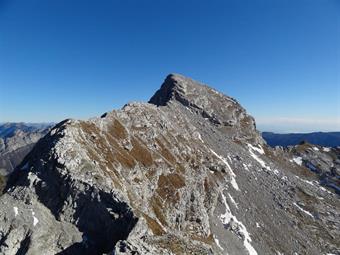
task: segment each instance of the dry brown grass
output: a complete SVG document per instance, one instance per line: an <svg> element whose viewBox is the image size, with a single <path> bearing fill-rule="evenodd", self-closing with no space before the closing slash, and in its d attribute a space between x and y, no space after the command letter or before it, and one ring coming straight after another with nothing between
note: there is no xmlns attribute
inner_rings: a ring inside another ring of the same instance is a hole
<svg viewBox="0 0 340 255"><path fill-rule="evenodd" d="M210 190L211 185L208 178L205 178L204 181L204 187L205 193L209 192Z"/></svg>
<svg viewBox="0 0 340 255"><path fill-rule="evenodd" d="M156 137L156 141L159 147L161 148L160 153L163 157L171 163L174 164L176 163L176 159L175 158L172 154L161 141L157 138Z"/></svg>
<svg viewBox="0 0 340 255"><path fill-rule="evenodd" d="M207 236L202 236L195 234L191 236L192 239L198 241L205 243L209 245L212 245L214 242L213 235L211 234Z"/></svg>
<svg viewBox="0 0 340 255"><path fill-rule="evenodd" d="M133 146L132 150L130 151L130 155L134 158L144 166L146 167L150 167L153 163L153 159L151 154L149 150L148 150L146 146L142 145L142 143L135 138L133 138L132 137L131 142Z"/></svg>
<svg viewBox="0 0 340 255"><path fill-rule="evenodd" d="M184 178L180 175L176 173L172 174L159 176L158 183L156 191L159 196L164 200L173 204L174 204L179 201L180 198L177 190L185 186L185 182Z"/></svg>
<svg viewBox="0 0 340 255"><path fill-rule="evenodd" d="M178 174L174 173L175 174L163 175L159 176L157 188L154 195L151 199L151 206L156 216L163 225L167 227L167 223L164 214L166 212L166 208L164 208L164 205L172 205L176 203L180 200L180 196L177 190L185 186L185 182L183 177Z"/></svg>
<svg viewBox="0 0 340 255"><path fill-rule="evenodd" d="M163 208L162 203L157 195L154 195L151 199L151 206L155 214L158 219L162 224L163 226L167 226L168 225L165 218L163 213L165 209Z"/></svg>
<svg viewBox="0 0 340 255"><path fill-rule="evenodd" d="M109 133L115 137L115 138L119 140L127 138L127 132L124 126L116 119L114 119L113 124L109 125L108 128Z"/></svg>
<svg viewBox="0 0 340 255"><path fill-rule="evenodd" d="M184 241L174 237L172 237L162 240L159 241L159 245L163 248L170 249L173 254L180 255L188 254L187 251L186 245L184 242Z"/></svg>
<svg viewBox="0 0 340 255"><path fill-rule="evenodd" d="M184 165L179 163L177 164L176 165L176 171L180 173L185 174L186 170L184 166L182 166Z"/></svg>
<svg viewBox="0 0 340 255"><path fill-rule="evenodd" d="M154 235L158 235L159 236L165 234L165 232L162 227L158 222L147 215L143 213L143 217L144 217L147 223L147 224L152 231Z"/></svg>

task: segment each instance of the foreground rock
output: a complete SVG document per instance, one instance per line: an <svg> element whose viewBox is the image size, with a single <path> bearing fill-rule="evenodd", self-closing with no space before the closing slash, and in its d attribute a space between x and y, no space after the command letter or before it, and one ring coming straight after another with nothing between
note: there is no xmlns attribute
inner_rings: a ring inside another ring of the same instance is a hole
<svg viewBox="0 0 340 255"><path fill-rule="evenodd" d="M55 126L34 148L11 177L5 193L0 199L0 254L294 254L319 254L340 252L339 243L339 201L337 195L311 181L313 177L308 169L298 165L267 147L256 129L254 120L235 100L192 80L179 75L169 75L160 90L151 98L150 103L130 103L121 110L109 112L100 117L86 121L67 120Z"/></svg>

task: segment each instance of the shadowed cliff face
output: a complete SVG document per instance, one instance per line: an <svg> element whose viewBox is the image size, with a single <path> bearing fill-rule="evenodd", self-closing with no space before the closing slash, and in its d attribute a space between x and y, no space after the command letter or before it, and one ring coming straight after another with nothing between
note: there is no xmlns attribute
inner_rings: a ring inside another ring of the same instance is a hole
<svg viewBox="0 0 340 255"><path fill-rule="evenodd" d="M338 251L339 203L335 194L313 182L309 170L289 161L288 157L277 153L266 146L256 130L254 121L236 101L190 79L179 75L170 75L148 103L130 103L120 110L109 112L100 117L85 121L67 120L55 126L34 148L10 178L5 194L0 197L0 254L13 254L23 250L28 254L72 254L100 254L112 252L119 254L255 254L301 253L316 254Z"/></svg>

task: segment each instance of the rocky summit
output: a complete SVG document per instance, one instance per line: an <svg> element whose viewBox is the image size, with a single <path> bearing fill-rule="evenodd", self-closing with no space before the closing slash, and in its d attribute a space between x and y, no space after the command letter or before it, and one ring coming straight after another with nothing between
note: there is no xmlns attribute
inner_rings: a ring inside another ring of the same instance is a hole
<svg viewBox="0 0 340 255"><path fill-rule="evenodd" d="M268 147L257 130L254 120L236 100L188 78L174 74L168 76L161 87L147 103L129 103L120 110L111 111L88 121L66 120L56 125L35 146L9 178L4 194L0 198L0 254L207 254L340 254L340 207L339 198L332 188L322 186L309 169L284 153Z"/></svg>

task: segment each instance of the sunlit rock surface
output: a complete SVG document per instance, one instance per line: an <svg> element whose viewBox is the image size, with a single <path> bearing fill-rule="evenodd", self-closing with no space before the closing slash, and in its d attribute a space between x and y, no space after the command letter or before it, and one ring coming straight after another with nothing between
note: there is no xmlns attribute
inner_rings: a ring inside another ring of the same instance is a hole
<svg viewBox="0 0 340 255"><path fill-rule="evenodd" d="M256 130L254 119L246 113L237 101L191 79L178 75L169 75L149 103L131 103L118 110L106 113L99 117L87 121L67 120L55 126L44 138L40 140L10 178L5 194L0 197L0 254L260 254L339 254L339 215L340 209L338 195L327 188L320 186L308 169L291 160L286 154L268 148Z"/></svg>

